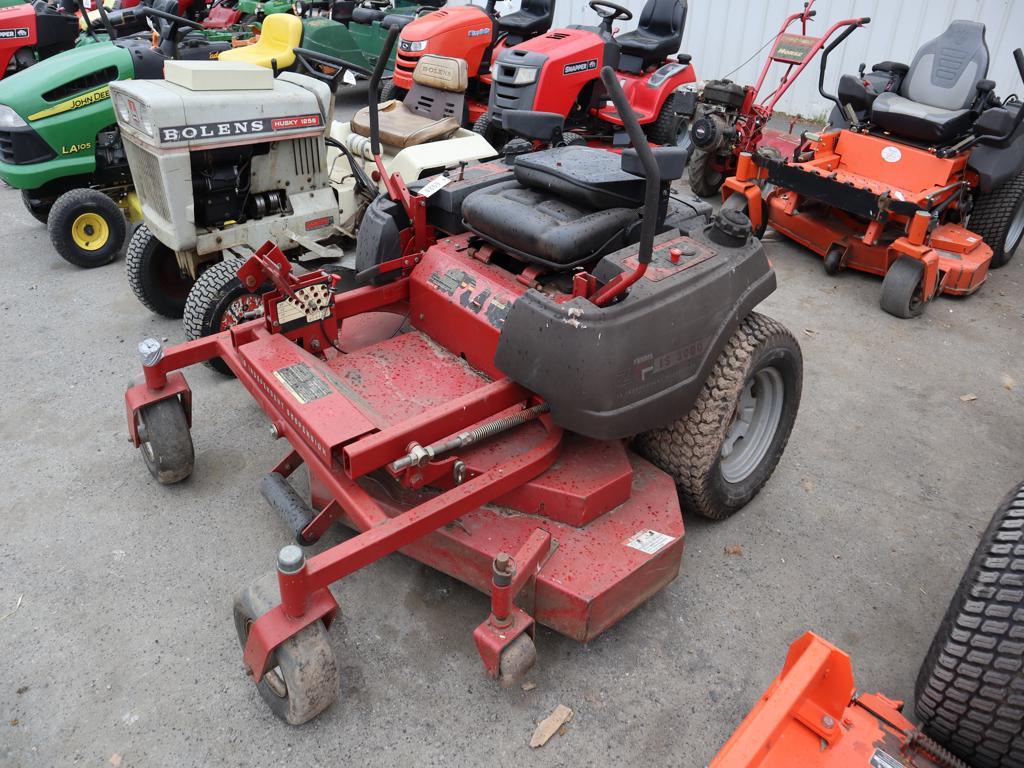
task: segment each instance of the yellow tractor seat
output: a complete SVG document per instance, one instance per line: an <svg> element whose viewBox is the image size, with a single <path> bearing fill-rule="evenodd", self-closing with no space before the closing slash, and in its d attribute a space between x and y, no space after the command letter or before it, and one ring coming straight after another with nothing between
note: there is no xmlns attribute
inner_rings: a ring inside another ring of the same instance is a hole
<svg viewBox="0 0 1024 768"><path fill-rule="evenodd" d="M279 70L283 70L291 66L295 60L294 48L299 47L302 39L303 28L300 18L291 14L280 13L268 15L262 24L259 40L254 44L225 51L218 56L221 61L243 62L270 68L274 59Z"/></svg>

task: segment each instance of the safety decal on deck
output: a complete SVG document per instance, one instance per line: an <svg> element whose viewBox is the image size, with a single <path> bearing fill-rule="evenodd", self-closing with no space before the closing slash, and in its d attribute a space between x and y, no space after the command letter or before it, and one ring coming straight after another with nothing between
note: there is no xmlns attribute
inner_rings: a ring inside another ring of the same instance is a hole
<svg viewBox="0 0 1024 768"><path fill-rule="evenodd" d="M624 544L646 554L653 555L675 540L674 537L653 530L647 529L638 532L628 539Z"/></svg>
<svg viewBox="0 0 1024 768"><path fill-rule="evenodd" d="M301 405L331 395L332 391L324 380L315 374L309 366L304 363L297 363L274 371L274 375L295 398Z"/></svg>
<svg viewBox="0 0 1024 768"><path fill-rule="evenodd" d="M870 763L871 768L906 768L905 764L883 751L877 748L871 758Z"/></svg>

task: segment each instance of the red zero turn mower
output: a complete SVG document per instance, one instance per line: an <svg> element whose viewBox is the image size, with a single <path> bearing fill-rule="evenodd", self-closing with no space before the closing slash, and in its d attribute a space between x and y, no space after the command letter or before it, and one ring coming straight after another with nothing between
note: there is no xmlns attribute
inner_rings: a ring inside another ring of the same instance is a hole
<svg viewBox="0 0 1024 768"><path fill-rule="evenodd" d="M292 724L312 719L338 696L338 676L326 631L339 610L329 585L397 550L491 595L490 613L473 635L488 674L510 684L533 665L536 622L586 643L675 579L683 549L682 505L717 519L746 505L768 479L784 449L799 405L803 358L788 330L752 309L775 289L775 274L744 216L729 210L714 222L669 198L669 182L684 173L685 151L649 148L610 67L601 77L625 120L635 149L618 154L581 146L561 147L450 172L412 192L380 163L376 109L370 110L372 150L389 192L378 200L402 206L410 224L397 235L397 255L361 271L365 286L337 294L332 276L316 271L297 277L280 251L268 243L241 267L238 278L253 289L269 280L275 288L262 296L265 316L166 350L153 339L140 344L144 376L125 393L130 434L153 475L164 484L184 479L192 470L191 391L178 369L220 356L291 446L261 487L303 546L311 545L337 520L361 533L307 559L299 545L280 549L277 573L239 594L234 618L247 667L272 710ZM371 207L359 231L360 259L378 249L385 220ZM309 471L311 500L301 499L286 479L304 463ZM433 220L465 221L439 240ZM380 82L383 58L369 83L372 94Z"/></svg>
<svg viewBox="0 0 1024 768"><path fill-rule="evenodd" d="M818 90L837 105L832 123L848 126L819 135L805 134L809 146L793 163L760 150L742 155L735 175L722 186L725 205L747 210L756 230L768 225L821 255L829 275L847 267L883 276L881 306L886 312L905 318L921 314L926 303L940 293L966 295L977 291L990 270L1010 261L1024 234L1024 104L1014 96L1002 101L994 96L995 82L985 79L989 61L983 24L955 20L942 35L922 46L910 66L886 61L869 76L844 76L837 96L826 94L822 86L828 54L846 34L824 49ZM1024 79L1024 55L1019 48L1014 53L1019 72Z"/></svg>
<svg viewBox="0 0 1024 768"><path fill-rule="evenodd" d="M710 768L929 768L1018 768L1024 764L1024 616L1024 492L1023 483L1007 496L987 527L938 628L916 679L914 712L917 725L903 712L903 701L855 690L850 656L809 631L791 645L782 671L711 763Z"/></svg>
<svg viewBox="0 0 1024 768"><path fill-rule="evenodd" d="M807 36L808 23L816 14L809 0L801 12L790 15L783 23L755 86L742 86L726 79L708 81L703 87L691 129L691 136L694 148L688 167L688 179L693 192L702 196L711 196L718 192L724 180L735 173L738 158L742 152L752 152L759 147L770 148L776 157L794 157L801 143L798 136L765 127L772 116L776 105L807 66L836 32L845 28L838 42L846 38L854 29L869 22L869 18L853 18L836 22L820 37ZM774 63L785 66L779 83L769 92L763 93L767 76ZM802 33L793 35L788 29L799 20Z"/></svg>

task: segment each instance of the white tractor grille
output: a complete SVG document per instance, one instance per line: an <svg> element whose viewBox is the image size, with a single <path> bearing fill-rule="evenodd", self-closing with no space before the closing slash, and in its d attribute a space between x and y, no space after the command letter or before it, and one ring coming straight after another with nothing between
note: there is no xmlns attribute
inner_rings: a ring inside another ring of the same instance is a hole
<svg viewBox="0 0 1024 768"><path fill-rule="evenodd" d="M165 220L170 220L170 212L164 192L159 164L157 158L125 137L124 145L126 153L132 173L136 191L141 203L148 204Z"/></svg>

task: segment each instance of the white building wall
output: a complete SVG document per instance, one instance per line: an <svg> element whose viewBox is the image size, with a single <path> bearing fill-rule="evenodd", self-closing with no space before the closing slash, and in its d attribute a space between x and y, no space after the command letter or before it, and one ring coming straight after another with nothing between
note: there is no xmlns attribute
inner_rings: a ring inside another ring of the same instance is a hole
<svg viewBox="0 0 1024 768"><path fill-rule="evenodd" d="M984 22L990 55L989 77L997 83L996 93L1002 97L1015 92L1024 96L1024 89L1012 58L1012 49L1024 46L1024 0L818 0L814 7L818 11L808 33L821 34L837 20L868 15L873 21L853 34L831 54L825 89L833 91L841 73L855 73L859 64L890 60L909 62L920 44L940 34L952 19L970 19ZM802 8L802 0L691 0L681 50L691 54L698 78L719 78L731 73L775 35L785 16ZM817 94L818 60L814 61L789 90L777 108L788 113L809 116L826 115L831 105ZM597 17L585 0L556 0L555 26L597 24ZM767 49L730 75L730 79L743 84L756 82ZM615 0L635 13L634 21L621 23L619 31L632 29L646 0ZM498 11L506 13L519 7L519 0L499 0ZM781 76L782 66L775 64L776 80ZM464 4L467 0L449 0L454 4Z"/></svg>

